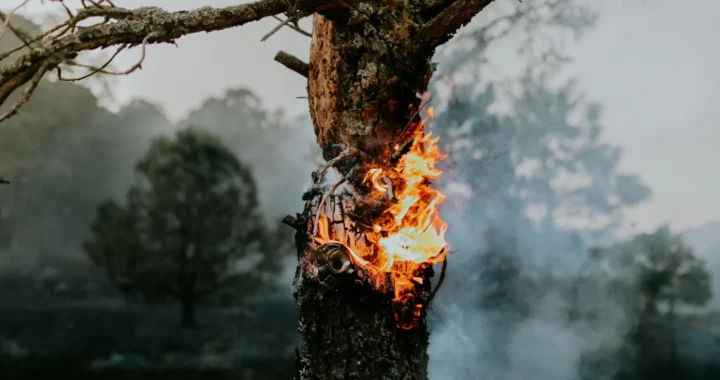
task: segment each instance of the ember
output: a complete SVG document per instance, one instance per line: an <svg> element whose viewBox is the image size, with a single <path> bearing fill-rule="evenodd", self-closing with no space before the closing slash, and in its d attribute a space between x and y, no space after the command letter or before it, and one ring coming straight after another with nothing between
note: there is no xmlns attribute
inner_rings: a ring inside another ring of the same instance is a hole
<svg viewBox="0 0 720 380"><path fill-rule="evenodd" d="M394 290L394 307L396 320L400 328L413 328L423 306L415 288L423 284L422 271L430 265L444 261L448 246L444 236L448 225L439 216L438 208L445 198L443 194L430 186L430 181L441 177L442 171L435 167L439 160L446 157L440 153L437 144L439 139L424 133L424 125L433 112L430 106L427 116L414 127L410 149L393 165L387 168L375 167L368 169L363 180L370 190L369 197L378 202L384 200L389 205L381 215L367 222L372 227L365 231L366 238L371 244L367 246L357 246L353 240L338 242L347 246L354 263L370 275L373 285L378 289L387 289L387 280L391 280ZM320 244L339 243L329 236L328 217L319 214L316 241Z"/></svg>

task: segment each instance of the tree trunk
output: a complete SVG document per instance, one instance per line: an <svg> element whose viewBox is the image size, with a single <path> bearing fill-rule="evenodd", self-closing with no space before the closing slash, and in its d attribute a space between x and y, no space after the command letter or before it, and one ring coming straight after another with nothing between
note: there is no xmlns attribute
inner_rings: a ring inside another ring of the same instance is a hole
<svg viewBox="0 0 720 380"><path fill-rule="evenodd" d="M417 113L421 100L417 95L424 93L432 73L430 58L434 47L403 45L408 33L419 32L410 23L402 7L379 7L364 1L356 7L363 12L350 12L348 22L332 22L328 17L315 14L309 72L309 100L314 129L324 157L346 180L342 190L315 185L304 197L307 202L303 213L298 215L296 241L300 263L296 275L295 286L300 318L299 327L303 342L297 353L297 380L316 379L427 379L428 348L428 333L424 307L411 328L399 328L397 318L411 318L412 306L393 303L393 290L373 287L361 268L356 268L349 278L335 278L331 275L324 282L316 272L322 258L313 240L321 204L324 215L330 216L329 236L352 247L368 247L369 243L358 220L358 201L366 192L363 187L361 173L370 166L388 167L397 151L395 145L408 125L419 120ZM417 275L423 278L425 285L418 286L418 303L423 304L428 293L432 266L426 265ZM312 175L314 183L322 183L323 170Z"/></svg>

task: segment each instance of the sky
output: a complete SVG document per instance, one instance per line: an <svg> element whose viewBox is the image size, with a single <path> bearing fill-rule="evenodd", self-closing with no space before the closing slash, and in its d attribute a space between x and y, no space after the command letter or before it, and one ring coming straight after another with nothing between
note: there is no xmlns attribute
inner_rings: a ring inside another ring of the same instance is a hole
<svg viewBox="0 0 720 380"><path fill-rule="evenodd" d="M666 222L678 232L720 219L720 177L715 169L716 162L720 162L720 131L716 121L720 119L720 70L720 45L716 40L720 33L716 17L720 12L720 2L713 0L685 0L681 3L669 0L614 0L604 2L597 27L567 50L575 58L565 74L576 77L587 98L603 105L604 136L609 141L626 149L621 169L639 174L653 190L652 198L644 204L628 211L627 233L648 231ZM285 28L264 42L259 41L277 22L269 19L226 31L188 36L177 41L177 47L169 45L151 46L141 71L116 79L114 107L139 97L159 103L172 119L180 119L209 96L218 96L231 87L247 86L257 93L270 108L282 107L292 114L308 112L306 99L296 99L306 93L304 79L273 61L276 51L283 50L307 61L310 39ZM222 6L237 4L238 0L115 0L116 5L131 8L141 6L160 6L170 11L207 5ZM116 60L118 67L128 67L134 64L139 53L137 49ZM49 4L41 5L39 0L31 0L25 12L34 15ZM19 0L0 0L0 8L12 8Z"/></svg>

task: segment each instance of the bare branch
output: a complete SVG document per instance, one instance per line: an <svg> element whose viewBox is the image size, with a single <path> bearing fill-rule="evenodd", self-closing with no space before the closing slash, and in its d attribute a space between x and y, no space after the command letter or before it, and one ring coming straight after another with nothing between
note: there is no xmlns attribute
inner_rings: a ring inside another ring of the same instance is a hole
<svg viewBox="0 0 720 380"><path fill-rule="evenodd" d="M94 1L95 5L79 10L73 18L29 42L41 41L41 43L9 65L0 69L0 105L2 105L11 93L24 84L49 70L55 69L59 64L75 58L79 52L125 44L132 46L148 43L168 43L188 34L221 30L241 25L267 17L288 11L290 6L287 0L261 0L255 2L221 8L203 7L188 11L168 12L156 7L146 7L133 10L104 5L99 1ZM77 23L93 17L104 17L106 21L86 27L76 27ZM14 108L13 116L18 111Z"/></svg>
<svg viewBox="0 0 720 380"><path fill-rule="evenodd" d="M34 73L29 84L23 92L20 98L13 106L10 111L6 112L4 115L0 116L0 122L1 122L17 114L19 109L28 102L32 94L39 84L45 74L59 63L59 60L49 60L43 63Z"/></svg>
<svg viewBox="0 0 720 380"><path fill-rule="evenodd" d="M322 183L325 174L330 167L333 167L342 161L348 158L356 156L360 154L360 151L353 147L350 147L343 151L337 156L329 161L323 166L319 169L316 175L316 183Z"/></svg>
<svg viewBox="0 0 720 380"><path fill-rule="evenodd" d="M472 18L494 0L456 0L422 27L421 38L433 47L438 46L448 41L458 29L470 22Z"/></svg>
<svg viewBox="0 0 720 380"><path fill-rule="evenodd" d="M24 0L10 12L7 16L2 19L3 23L3 27L0 31L0 40L1 40L3 36L6 29L10 29L11 28L10 23L10 19L14 13L18 11L18 10L26 5L29 1L30 0ZM20 37L22 41L22 37L18 36L19 37Z"/></svg>
<svg viewBox="0 0 720 380"><path fill-rule="evenodd" d="M288 24L288 27L297 32L306 36L311 37L312 37L312 34L302 29L295 23L295 25L292 25ZM272 17L279 21L283 22L286 20L282 20L280 17L276 16L274 16Z"/></svg>
<svg viewBox="0 0 720 380"><path fill-rule="evenodd" d="M98 72L109 75L119 75L117 76L127 75L141 68L146 56L146 48L148 40L157 36L154 32L149 35L143 40L142 49L142 53L140 58L138 62L125 71L119 72L113 72L105 71L104 68L111 63L115 56L116 56L128 45L125 44L120 48L116 52L106 63L106 64L99 68L96 68L92 66L74 63L72 65L82 67L89 68L95 70L94 72ZM84 78L93 74L91 73L84 77Z"/></svg>
<svg viewBox="0 0 720 380"><path fill-rule="evenodd" d="M430 305L435 296L440 288L444 280L447 267L447 256L446 256L442 263L441 275L440 276L437 284L433 290L432 291L426 302L427 305Z"/></svg>
<svg viewBox="0 0 720 380"><path fill-rule="evenodd" d="M2 36L5 29L9 30L15 34L23 43L25 47L30 47L30 44L33 38L22 30L14 26L10 21L10 16L5 14L0 11L0 19L3 23L4 27L0 32L0 39L2 39Z"/></svg>
<svg viewBox="0 0 720 380"><path fill-rule="evenodd" d="M297 230L299 226L299 222L297 218L290 215L286 215L282 221L282 223L291 227Z"/></svg>
<svg viewBox="0 0 720 380"><path fill-rule="evenodd" d="M261 39L261 43L265 41L274 34L278 31L284 26L291 22L292 20L291 18L287 18L287 19L283 21L279 24L277 25Z"/></svg>
<svg viewBox="0 0 720 380"><path fill-rule="evenodd" d="M298 58L294 56L283 51L279 51L275 56L274 60L280 63L289 69L307 78L308 78L309 74L309 65Z"/></svg>
<svg viewBox="0 0 720 380"><path fill-rule="evenodd" d="M10 181L8 181L1 176L0 177L0 184L10 184Z"/></svg>
<svg viewBox="0 0 720 380"><path fill-rule="evenodd" d="M110 74L118 74L116 73L108 72L103 69L107 68L110 65L116 56L121 52L127 48L128 44L123 44L102 66L96 68L91 66L74 63L70 63L75 66L89 68L93 70L87 74L81 77L75 78L63 78L59 73L58 78L59 80L71 82L82 80L87 78L97 73ZM144 59L145 45L143 45L143 54L142 59Z"/></svg>

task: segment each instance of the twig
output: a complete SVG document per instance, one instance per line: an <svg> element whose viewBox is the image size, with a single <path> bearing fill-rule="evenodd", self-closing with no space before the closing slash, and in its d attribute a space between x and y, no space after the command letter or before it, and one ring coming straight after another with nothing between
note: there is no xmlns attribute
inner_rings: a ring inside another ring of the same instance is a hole
<svg viewBox="0 0 720 380"><path fill-rule="evenodd" d="M261 39L261 43L265 41L274 34L278 31L284 26L293 20L291 18L287 18L287 19L283 21L275 27Z"/></svg>
<svg viewBox="0 0 720 380"><path fill-rule="evenodd" d="M447 267L447 263L448 259L446 255L442 265L441 273L437 284L433 290L432 291L426 303L429 306L431 302L437 293L437 292L440 288L444 280Z"/></svg>
<svg viewBox="0 0 720 380"><path fill-rule="evenodd" d="M141 56L137 63L131 67L127 70L122 72L103 72L104 74L115 75L125 75L129 74L142 67L142 65L146 57L146 50L147 44L150 39L159 37L160 33L158 32L152 32L145 37L142 42L142 49Z"/></svg>
<svg viewBox="0 0 720 380"><path fill-rule="evenodd" d="M351 146L329 161L322 167L318 171L316 175L316 183L320 183L323 179L326 172L329 168L335 166L341 161L347 158L358 155L361 152Z"/></svg>
<svg viewBox="0 0 720 380"><path fill-rule="evenodd" d="M456 0L423 26L419 37L428 44L428 47L434 48L448 41L454 34L457 30L465 25L486 6L493 2L493 0Z"/></svg>
<svg viewBox="0 0 720 380"><path fill-rule="evenodd" d="M118 48L114 54L106 62L106 63L90 72L82 77L74 78L62 78L59 73L58 78L59 80L72 82L82 80L87 78L95 74L101 72L99 73L112 74L104 71L104 70L115 58L122 51L127 48L128 44L124 44L119 48ZM84 67L86 65L82 65L76 64L72 64L76 66ZM144 44L143 46L143 53L144 51Z"/></svg>
<svg viewBox="0 0 720 380"><path fill-rule="evenodd" d="M3 29L0 30L0 40L1 40L3 36L6 29L10 29L9 25L10 19L14 13L18 11L18 10L26 5L29 1L30 0L25 0L20 3L20 4L10 11L3 21Z"/></svg>
<svg viewBox="0 0 720 380"><path fill-rule="evenodd" d="M309 37L312 37L312 33L306 31L302 29L295 25L286 25L290 28L294 30L299 33ZM282 20L280 17L276 16L271 16L274 18L279 21L283 22L286 20Z"/></svg>
<svg viewBox="0 0 720 380"><path fill-rule="evenodd" d="M294 56L283 51L279 51L274 58L274 60L280 63L289 69L301 75L306 78L310 77L309 76L309 65L298 58Z"/></svg>
<svg viewBox="0 0 720 380"><path fill-rule="evenodd" d="M394 203L397 203L398 201L394 194L393 185L392 180L391 179L387 177L383 177L383 182L386 184L387 188L387 196L390 201Z"/></svg>
<svg viewBox="0 0 720 380"><path fill-rule="evenodd" d="M0 177L0 184L10 184L10 181L8 181L1 176Z"/></svg>
<svg viewBox="0 0 720 380"><path fill-rule="evenodd" d="M392 146L396 146L399 142L402 139L409 129L409 128L413 123L413 119L415 119L418 115L429 103L432 99L431 95L427 100L420 105L417 110L414 111L405 127L403 129L400 134L395 141Z"/></svg>
<svg viewBox="0 0 720 380"><path fill-rule="evenodd" d="M0 19L4 24L3 30L0 30L0 39L2 38L2 34L5 28L9 30L19 38L24 45L21 47L26 47L30 48L30 44L33 38L22 30L16 27L11 23L9 21L10 18L0 11Z"/></svg>

